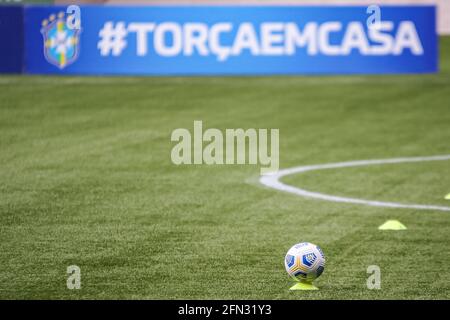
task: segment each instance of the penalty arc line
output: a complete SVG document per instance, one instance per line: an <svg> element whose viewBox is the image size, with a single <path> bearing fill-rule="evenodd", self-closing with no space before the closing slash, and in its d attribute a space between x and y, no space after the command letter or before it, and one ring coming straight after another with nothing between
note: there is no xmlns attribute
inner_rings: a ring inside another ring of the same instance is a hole
<svg viewBox="0 0 450 320"><path fill-rule="evenodd" d="M261 184L274 189L287 192L298 195L303 197L312 198L328 201L345 203L358 204L378 207L399 208L423 210L429 210L450 211L450 207L433 205L411 204L407 204L392 202L387 202L336 196L310 191L300 188L284 184L279 180L284 176L318 170L353 167L375 165L432 161L441 161L450 160L450 155L437 155L439 156L415 157L408 157L387 159L367 160L352 161L326 164L301 166L280 170L275 173L268 174L261 176L259 180Z"/></svg>

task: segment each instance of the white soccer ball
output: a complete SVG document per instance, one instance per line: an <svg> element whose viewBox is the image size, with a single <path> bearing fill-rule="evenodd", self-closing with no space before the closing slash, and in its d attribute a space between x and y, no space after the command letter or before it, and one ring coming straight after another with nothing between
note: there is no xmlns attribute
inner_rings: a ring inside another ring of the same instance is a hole
<svg viewBox="0 0 450 320"><path fill-rule="evenodd" d="M285 258L285 267L288 274L296 280L306 282L311 282L323 273L325 265L325 257L320 247L308 242L302 242L291 247L288 251Z"/></svg>

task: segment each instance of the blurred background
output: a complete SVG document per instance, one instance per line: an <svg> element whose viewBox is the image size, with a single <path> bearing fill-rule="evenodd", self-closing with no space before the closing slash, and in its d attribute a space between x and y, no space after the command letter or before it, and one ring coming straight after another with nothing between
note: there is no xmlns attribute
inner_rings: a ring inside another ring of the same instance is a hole
<svg viewBox="0 0 450 320"><path fill-rule="evenodd" d="M122 0L64 0L44 1L34 0L25 2L34 3L76 4L124 4L128 5L135 4L157 4L161 5L176 4L187 4L191 5L200 4L205 4L210 5L215 4L220 5L224 4L243 5L249 4L254 5L333 5L369 5L373 4L384 5L388 4L417 5L436 5L438 8L438 30L439 34L450 34L450 15L448 14L450 11L450 0L350 0L284 0L280 1L270 0L164 0L132 0L128 1Z"/></svg>
<svg viewBox="0 0 450 320"><path fill-rule="evenodd" d="M373 4L384 5L388 4L417 5L436 5L438 9L438 30L439 34L450 34L450 15L447 14L450 12L450 0L379 0L375 1L371 0L288 0L279 1L271 0L164 0L132 0L128 1L124 0L8 0L1 0L0 4L22 3L29 4L103 4L127 5L140 4L177 5L175 4L196 5L204 4L211 5L215 4L220 5L226 4L241 5L251 4L252 5L314 5L368 5Z"/></svg>

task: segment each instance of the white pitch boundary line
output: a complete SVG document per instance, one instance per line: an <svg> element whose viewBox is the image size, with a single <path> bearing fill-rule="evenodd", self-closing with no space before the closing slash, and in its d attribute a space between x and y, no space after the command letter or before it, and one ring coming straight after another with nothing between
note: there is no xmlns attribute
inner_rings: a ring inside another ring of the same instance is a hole
<svg viewBox="0 0 450 320"><path fill-rule="evenodd" d="M367 160L354 161L315 165L301 166L280 170L278 172L261 176L259 182L268 187L305 197L319 199L327 201L349 203L379 207L402 208L422 210L431 210L450 211L450 207L432 205L410 204L405 204L393 202L386 202L344 197L329 195L310 191L285 184L279 181L282 177L294 174L317 170L341 168L362 166L388 164L393 164L413 162L438 161L450 160L450 155L437 155L439 156L417 157L408 157L387 159Z"/></svg>

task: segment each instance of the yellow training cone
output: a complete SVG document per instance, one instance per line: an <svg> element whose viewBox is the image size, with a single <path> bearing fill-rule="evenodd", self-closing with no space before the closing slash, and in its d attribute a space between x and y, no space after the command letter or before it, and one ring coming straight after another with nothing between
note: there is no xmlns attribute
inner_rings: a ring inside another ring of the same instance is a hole
<svg viewBox="0 0 450 320"><path fill-rule="evenodd" d="M311 283L307 282L298 282L298 283L291 287L290 290L301 290L305 291L314 290L319 290L318 288Z"/></svg>
<svg viewBox="0 0 450 320"><path fill-rule="evenodd" d="M388 220L377 229L382 230L405 230L407 229L406 226L397 220Z"/></svg>

